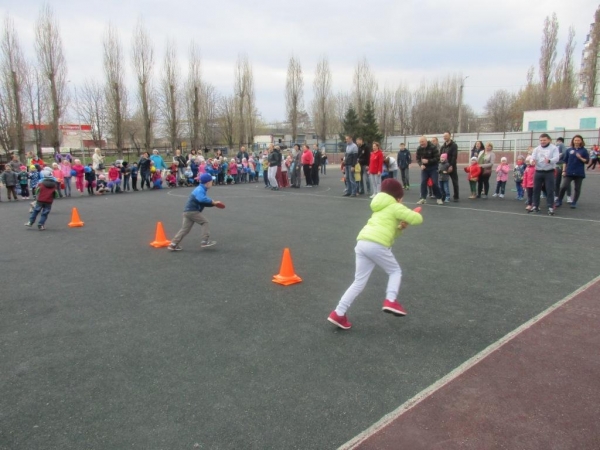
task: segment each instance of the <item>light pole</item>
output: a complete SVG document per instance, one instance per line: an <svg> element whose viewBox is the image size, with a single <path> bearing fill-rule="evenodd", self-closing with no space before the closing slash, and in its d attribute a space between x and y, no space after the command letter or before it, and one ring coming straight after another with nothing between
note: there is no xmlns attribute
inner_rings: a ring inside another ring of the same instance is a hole
<svg viewBox="0 0 600 450"><path fill-rule="evenodd" d="M465 76L461 81L460 90L459 88L458 107L458 118L457 133L459 133L463 130L461 128L462 124L462 103L463 97L464 83L467 78L469 78L469 76Z"/></svg>

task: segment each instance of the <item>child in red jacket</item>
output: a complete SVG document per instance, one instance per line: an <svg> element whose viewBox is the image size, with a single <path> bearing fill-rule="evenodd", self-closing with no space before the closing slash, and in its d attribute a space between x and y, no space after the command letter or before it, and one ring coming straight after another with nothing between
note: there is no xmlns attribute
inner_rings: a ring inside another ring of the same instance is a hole
<svg viewBox="0 0 600 450"><path fill-rule="evenodd" d="M524 172L523 177L523 187L527 194L526 209L529 213L532 209L533 197L533 191L535 172L535 161L530 157L532 156L527 156L525 161L527 166Z"/></svg>
<svg viewBox="0 0 600 450"><path fill-rule="evenodd" d="M470 161L470 165L463 168L468 175L468 179L470 187L471 194L469 197L471 200L477 198L477 185L478 179L481 173L481 168L478 163L477 157L472 157Z"/></svg>

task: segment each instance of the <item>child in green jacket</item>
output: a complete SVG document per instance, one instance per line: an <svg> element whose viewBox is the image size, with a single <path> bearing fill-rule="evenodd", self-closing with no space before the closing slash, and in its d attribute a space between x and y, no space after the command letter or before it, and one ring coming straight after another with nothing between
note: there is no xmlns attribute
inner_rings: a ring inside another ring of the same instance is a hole
<svg viewBox="0 0 600 450"><path fill-rule="evenodd" d="M375 196L371 203L372 215L365 227L361 230L357 238L358 243L355 248L356 258L356 268L354 281L344 294L336 308L328 317L328 321L343 329L350 329L351 325L346 316L346 312L358 295L363 291L375 265L380 266L389 276L386 292L386 299L383 304L382 311L398 316L403 316L407 314L401 304L397 302L397 296L401 281L401 269L391 250L394 241L408 225L420 225L423 220L421 214L411 210L402 204L404 191L401 185L397 180L388 178L381 184L381 192Z"/></svg>

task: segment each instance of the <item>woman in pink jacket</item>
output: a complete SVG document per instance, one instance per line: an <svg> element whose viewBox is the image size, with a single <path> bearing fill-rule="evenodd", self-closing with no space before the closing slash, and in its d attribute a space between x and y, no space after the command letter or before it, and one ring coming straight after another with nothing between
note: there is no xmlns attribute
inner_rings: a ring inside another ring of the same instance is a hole
<svg viewBox="0 0 600 450"><path fill-rule="evenodd" d="M307 144L303 144L303 152L301 158L301 164L302 164L306 182L306 187L312 187L312 178L311 176L312 166L314 162L314 158L312 152Z"/></svg>
<svg viewBox="0 0 600 450"><path fill-rule="evenodd" d="M508 164L506 157L502 157L500 165L498 165L496 169L497 175L496 179L497 183L495 193L493 196L494 197L504 198L505 194L505 189L508 178L508 174L510 170L510 166Z"/></svg>

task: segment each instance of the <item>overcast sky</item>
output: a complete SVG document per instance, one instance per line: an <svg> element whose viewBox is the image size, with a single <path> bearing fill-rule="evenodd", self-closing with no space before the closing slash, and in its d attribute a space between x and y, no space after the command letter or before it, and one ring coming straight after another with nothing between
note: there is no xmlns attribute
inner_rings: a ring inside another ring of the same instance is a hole
<svg viewBox="0 0 600 450"><path fill-rule="evenodd" d="M558 58L562 55L569 26L574 25L576 33L576 71L580 65L582 47L598 3L590 0L492 1L457 0L449 1L421 0L396 1L266 0L259 1L127 0L57 0L50 3L59 19L70 80L79 87L87 77L103 80L102 59L102 40L109 22L118 28L124 49L129 58L132 28L142 16L156 46L156 76L160 75L166 39L175 39L182 73L186 75L189 44L193 39L201 48L203 77L224 94L232 93L234 65L239 53L246 53L253 65L257 106L266 121L281 120L285 115L284 93L288 59L293 54L299 58L304 72L306 108L311 103L313 75L318 59L324 55L328 57L333 75L334 91L350 91L353 71L359 60L366 56L381 88L385 85L395 86L400 82L416 88L423 80L458 73L469 77L466 82L464 100L480 113L489 95L500 88L516 91L524 82L529 65L537 65L544 18L556 11L560 23ZM13 17L26 56L34 58L34 26L42 2L27 0L2 0L0 14ZM128 76L131 81L131 67L128 63Z"/></svg>

